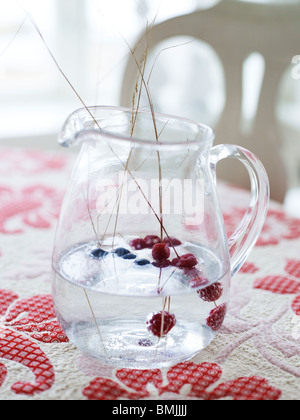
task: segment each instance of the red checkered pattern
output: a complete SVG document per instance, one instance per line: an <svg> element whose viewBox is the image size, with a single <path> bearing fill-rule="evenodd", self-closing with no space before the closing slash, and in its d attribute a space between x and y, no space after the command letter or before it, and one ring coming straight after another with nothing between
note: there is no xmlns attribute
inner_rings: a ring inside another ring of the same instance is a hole
<svg viewBox="0 0 300 420"><path fill-rule="evenodd" d="M257 279L254 283L254 288L266 290L276 294L295 294L300 292L300 282L288 277L274 275L276 276L267 276L261 279Z"/></svg>
<svg viewBox="0 0 300 420"><path fill-rule="evenodd" d="M0 357L9 360L19 363L31 370L35 377L36 382L17 382L12 387L13 391L18 394L20 393L30 395L35 393L44 391L50 388L54 382L54 373L52 365L38 345L9 329L0 327ZM2 381L7 373L2 370Z"/></svg>
<svg viewBox="0 0 300 420"><path fill-rule="evenodd" d="M285 267L285 270L289 276L269 276L259 279L254 282L254 288L265 290L277 294L291 294L291 295L300 293L300 260L287 260ZM291 306L294 313L298 316L300 316L300 295L298 295L293 301Z"/></svg>
<svg viewBox="0 0 300 420"><path fill-rule="evenodd" d="M116 372L116 379L119 381L114 381L101 377L95 379L83 390L83 394L90 400L114 400L120 398L133 399L131 400L150 397L150 393L147 389L147 384L152 383L155 387L159 395L173 394L178 396L181 395L184 388L188 389L187 396L207 400L214 400L229 396L235 400L278 400L281 395L281 391L269 385L267 380L259 377L239 378L235 380L222 383L210 391L207 389L215 384L222 376L222 370L217 364L211 363L196 364L192 362L185 362L177 365L169 369L167 373L168 384L163 386L163 378L160 370L139 370L121 369Z"/></svg>
<svg viewBox="0 0 300 420"><path fill-rule="evenodd" d="M18 296L13 292L5 290L0 290L0 313L3 317L0 323L0 358L12 361L20 364L31 370L35 377L35 382L17 382L12 386L12 390L16 393L30 395L48 390L53 385L55 376L51 362L35 341L39 341L45 343L60 343L68 341L64 333L55 318L55 314L51 296L49 295L40 295L25 299L18 300ZM7 373L5 366L0 363L0 386L5 380Z"/></svg>

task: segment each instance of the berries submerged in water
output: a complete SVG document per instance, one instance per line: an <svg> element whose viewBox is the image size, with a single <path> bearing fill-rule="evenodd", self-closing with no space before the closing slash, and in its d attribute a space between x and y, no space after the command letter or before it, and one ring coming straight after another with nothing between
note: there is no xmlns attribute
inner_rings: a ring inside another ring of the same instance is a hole
<svg viewBox="0 0 300 420"><path fill-rule="evenodd" d="M155 235L149 235L144 238L144 239L147 248L151 249L157 244L161 242L161 238Z"/></svg>
<svg viewBox="0 0 300 420"><path fill-rule="evenodd" d="M126 255L131 253L130 251L124 248L119 248L115 250L114 253L120 257L124 257Z"/></svg>
<svg viewBox="0 0 300 420"><path fill-rule="evenodd" d="M181 241L173 237L168 237L164 239L164 243L168 245L169 247L173 247L180 246L182 244Z"/></svg>
<svg viewBox="0 0 300 420"><path fill-rule="evenodd" d="M147 246L145 240L141 238L136 238L138 239L135 239L130 242L130 246L136 250L141 250L147 248Z"/></svg>
<svg viewBox="0 0 300 420"><path fill-rule="evenodd" d="M97 248L99 249L96 249L90 252L90 256L94 259L100 260L101 259L108 255L108 252L103 250L104 249Z"/></svg>
<svg viewBox="0 0 300 420"><path fill-rule="evenodd" d="M162 261L156 261L152 263L152 265L158 268L166 268L172 265L170 260L166 260Z"/></svg>
<svg viewBox="0 0 300 420"><path fill-rule="evenodd" d="M160 262L167 260L170 256L170 249L167 244L163 243L158 243L156 244L155 244L152 250L152 255L154 260Z"/></svg>
<svg viewBox="0 0 300 420"><path fill-rule="evenodd" d="M226 314L227 310L227 306L226 304L222 304L216 308L211 311L208 318L206 322L208 327L209 327L214 331L218 331L221 327L224 321Z"/></svg>
<svg viewBox="0 0 300 420"><path fill-rule="evenodd" d="M198 262L196 258L193 254L186 254L174 259L173 258L172 265L174 266L183 269L192 269L196 266Z"/></svg>
<svg viewBox="0 0 300 420"><path fill-rule="evenodd" d="M135 263L137 265L141 266L145 266L150 264L150 261L146 259L138 259L140 260L136 260Z"/></svg>
<svg viewBox="0 0 300 420"><path fill-rule="evenodd" d="M149 235L144 238L137 238L130 241L130 246L136 250L152 249L152 256L154 260L153 266L160 268L165 268L171 265L178 268L186 270L191 270L195 268L198 263L197 258L192 254L186 254L179 257L176 251L177 257L172 261L168 260L171 254L171 249L175 249L175 247L181 245L181 241L174 237L169 236L163 239L163 243L159 237L160 236L153 235Z"/></svg>
<svg viewBox="0 0 300 420"><path fill-rule="evenodd" d="M148 249L152 249L156 244L161 243L161 239L159 236L153 235L148 235L144 238L137 238L130 241L130 246L136 250L140 250L148 248ZM166 237L162 242L169 246L173 248L182 244L181 241L173 237Z"/></svg>
<svg viewBox="0 0 300 420"><path fill-rule="evenodd" d="M131 253L129 253L125 255L122 257L124 260L133 260L137 258L137 256Z"/></svg>
<svg viewBox="0 0 300 420"><path fill-rule="evenodd" d="M166 311L161 311L161 312L150 314L148 318L147 319L148 330L155 336L159 337L160 338L167 335L172 329L176 324L176 319L175 315L170 313Z"/></svg>
<svg viewBox="0 0 300 420"><path fill-rule="evenodd" d="M135 239L130 242L130 246L136 250L140 250L148 248L148 249L152 249L154 245L161 242L161 240L158 236L154 235L149 235L144 238L139 238Z"/></svg>
<svg viewBox="0 0 300 420"><path fill-rule="evenodd" d="M221 283L219 282L215 283L210 286L197 292L202 300L206 301L207 302L214 302L218 300L222 296L223 292L223 287Z"/></svg>

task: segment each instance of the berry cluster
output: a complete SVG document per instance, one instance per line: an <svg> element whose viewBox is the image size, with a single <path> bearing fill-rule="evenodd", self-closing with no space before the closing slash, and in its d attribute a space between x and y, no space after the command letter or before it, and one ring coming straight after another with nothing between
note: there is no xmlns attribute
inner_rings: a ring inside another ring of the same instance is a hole
<svg viewBox="0 0 300 420"><path fill-rule="evenodd" d="M161 243L161 238L155 235L149 235L144 238L139 238L135 239L130 242L130 246L136 250L148 249L152 249L155 245ZM175 238L171 237L168 237L164 238L163 243L164 243L170 247L175 247L181 245L181 241Z"/></svg>
<svg viewBox="0 0 300 420"><path fill-rule="evenodd" d="M216 301L220 299L223 293L223 285L219 282L217 282L204 289L197 291L198 294L201 299L206 302L215 302L216 307L210 313L206 321L207 326L209 326L214 332L220 329L224 321L226 314L227 309L227 305L223 304L219 306L216 305Z"/></svg>
<svg viewBox="0 0 300 420"><path fill-rule="evenodd" d="M153 265L160 268L171 266L186 270L192 270L198 264L196 257L192 254L186 254L173 259L172 261L169 259L171 254L170 248L179 246L181 243L178 239L171 237L165 238L162 243L161 240L158 236L153 235L149 235L144 238L138 238L131 241L130 246L137 251L144 249L152 249ZM129 250L125 248L118 248L112 252L125 260L135 260L136 264L141 265L146 265L151 263L147 259L137 260L137 255L134 254ZM108 252L102 249L98 248L90 252L91 257L99 260L108 255Z"/></svg>
<svg viewBox="0 0 300 420"><path fill-rule="evenodd" d="M196 267L198 263L197 258L191 253L179 256L176 251L177 257L171 260L171 249L182 244L178 239L171 237L167 237L163 241L157 236L153 235L149 235L144 238L140 238L134 239L130 242L130 246L137 251L145 249L151 249L153 261L152 265L161 269L167 267L172 266L183 270L186 275L190 278L189 283L189 287L194 288L201 289L197 291L200 298L206 302L215 302L216 308L210 311L209 315L206 321L208 327L215 331L219 330L223 323L226 315L227 305L224 304L217 306L216 303L221 297L223 293L223 287L221 283L217 282L205 288L202 288L210 281L203 275L202 275ZM150 314L147 319L147 328L155 336L160 338L166 336L176 324L176 316L167 311L161 311L161 312ZM139 266L146 266L152 263L147 259L138 259L137 255L125 248L118 248L112 253L125 260L134 260L135 264ZM91 251L90 256L95 259L99 260L107 256L109 252L99 248ZM140 343L145 346L151 345L148 343Z"/></svg>
<svg viewBox="0 0 300 420"><path fill-rule="evenodd" d="M137 259L137 255L134 254L126 248L118 248L112 252L114 254L121 258L125 260L135 260L135 264L139 266L145 266L151 263L150 262L150 261L146 259ZM105 257L110 253L99 248L92 251L91 250L90 256L94 259L100 260L101 259Z"/></svg>

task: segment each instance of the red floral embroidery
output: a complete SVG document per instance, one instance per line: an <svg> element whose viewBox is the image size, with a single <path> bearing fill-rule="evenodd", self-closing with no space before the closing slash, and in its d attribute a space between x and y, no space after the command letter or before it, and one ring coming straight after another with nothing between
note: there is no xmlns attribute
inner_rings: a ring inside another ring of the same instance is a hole
<svg viewBox="0 0 300 420"><path fill-rule="evenodd" d="M170 368L167 373L168 384L164 386L162 372L159 370L139 370L121 369L116 372L116 380L108 379L101 377L95 379L83 390L83 394L90 400L115 400L119 398L134 400L151 397L148 387L149 384L153 384L160 396L167 393L171 393L176 394L179 398L184 388L188 387L188 392L187 396L205 400L214 400L229 396L235 400L278 400L281 395L281 391L269 385L266 379L254 376L246 378L241 378L219 384L215 389L208 391L208 388L220 380L222 373L222 369L217 364L211 363L196 364L192 362L185 362Z"/></svg>
<svg viewBox="0 0 300 420"><path fill-rule="evenodd" d="M214 399L227 397L231 397L235 400L278 400L281 396L281 392L280 390L269 385L268 381L263 378L255 376L250 377L243 377L236 379L238 380L230 381L221 384L213 391L212 391L210 399Z"/></svg>
<svg viewBox="0 0 300 420"><path fill-rule="evenodd" d="M270 209L260 236L255 246L278 245L283 239L290 240L300 238L300 220L296 218L292 218L286 215L284 211L278 210ZM224 220L228 236L231 236L234 231L240 222L245 212L245 209L237 208L232 208L231 213L224 213Z"/></svg>
<svg viewBox="0 0 300 420"><path fill-rule="evenodd" d="M0 387L1 387L5 379L7 374L7 370L5 366L4 365L0 363Z"/></svg>
<svg viewBox="0 0 300 420"><path fill-rule="evenodd" d="M50 228L54 219L58 217L60 209L62 196L55 190L44 186L36 185L32 187L24 188L20 191L18 191L5 187L0 187L0 233L7 234L15 234L22 233L24 229L24 225L41 229Z"/></svg>
<svg viewBox="0 0 300 420"><path fill-rule="evenodd" d="M288 276L274 275L267 276L263 278L257 279L254 284L255 288L264 290L269 291L275 294L296 294L298 295L292 303L292 309L296 315L300 316L300 260L288 260L285 267L285 270Z"/></svg>
<svg viewBox="0 0 300 420"><path fill-rule="evenodd" d="M300 316L300 295L296 297L292 304L292 308L294 312L297 316Z"/></svg>
<svg viewBox="0 0 300 420"><path fill-rule="evenodd" d="M249 274L255 274L258 270L259 272L259 268L256 267L255 264L254 264L250 262L245 262L243 266L241 267L240 272L240 273Z"/></svg>
<svg viewBox="0 0 300 420"><path fill-rule="evenodd" d="M0 149L0 162L1 160L0 174L6 175L8 174L27 174L27 175L44 173L46 171L56 171L64 169L67 164L67 157L60 154L32 150L14 149Z"/></svg>
<svg viewBox="0 0 300 420"><path fill-rule="evenodd" d="M6 312L8 308L18 297L18 295L10 291L0 289L0 316L4 315Z"/></svg>
<svg viewBox="0 0 300 420"><path fill-rule="evenodd" d="M67 338L56 321L51 295L40 295L25 299L17 300L18 296L14 293L9 291L0 289L0 331L0 357L9 360L22 364L31 370L35 377L35 383L25 382L17 382L12 386L12 390L16 393L31 395L37 392L42 392L47 390L53 385L55 376L51 362L33 339L40 342L47 343L51 342L60 343L68 341ZM0 387L7 376L7 371L3 364L0 364ZM29 337L24 339L24 332Z"/></svg>

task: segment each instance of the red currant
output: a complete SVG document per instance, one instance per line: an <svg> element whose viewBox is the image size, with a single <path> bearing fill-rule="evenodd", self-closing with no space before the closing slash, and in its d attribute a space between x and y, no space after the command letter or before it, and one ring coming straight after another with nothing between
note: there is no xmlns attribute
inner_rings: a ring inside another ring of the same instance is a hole
<svg viewBox="0 0 300 420"><path fill-rule="evenodd" d="M150 314L147 320L148 330L154 335L160 338L167 335L176 324L176 319L175 315L170 313L166 311L162 311L164 312L161 312Z"/></svg>
<svg viewBox="0 0 300 420"><path fill-rule="evenodd" d="M174 247L178 246L182 244L181 241L173 237L168 237L164 239L164 243L165 243L170 247Z"/></svg>
<svg viewBox="0 0 300 420"><path fill-rule="evenodd" d="M140 238L136 238L138 239L135 239L130 242L130 246L136 250L141 250L147 248L147 246L145 240Z"/></svg>
<svg viewBox="0 0 300 420"><path fill-rule="evenodd" d="M157 261L161 262L167 260L170 256L170 250L167 244L163 243L159 243L155 244L152 250L152 255L154 260Z"/></svg>
<svg viewBox="0 0 300 420"><path fill-rule="evenodd" d="M223 293L223 287L221 283L219 282L215 283L210 286L197 292L202 300L206 301L207 302L213 302L219 300Z"/></svg>
<svg viewBox="0 0 300 420"><path fill-rule="evenodd" d="M152 265L158 268L165 268L171 266L172 264L170 260L165 260L163 261L156 261L152 263Z"/></svg>
<svg viewBox="0 0 300 420"><path fill-rule="evenodd" d="M227 306L226 304L222 304L216 308L211 311L208 318L207 319L207 325L214 331L216 331L220 329L224 321L226 314L227 310Z"/></svg>
<svg viewBox="0 0 300 420"><path fill-rule="evenodd" d="M196 257L192 254L187 254L174 259L173 258L172 265L173 265L179 268L186 269L190 269L194 268L197 264L198 263Z"/></svg>
<svg viewBox="0 0 300 420"><path fill-rule="evenodd" d="M147 248L152 249L154 245L160 243L161 241L161 239L157 236L153 235L149 235L145 237L144 240Z"/></svg>

